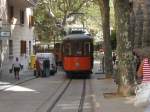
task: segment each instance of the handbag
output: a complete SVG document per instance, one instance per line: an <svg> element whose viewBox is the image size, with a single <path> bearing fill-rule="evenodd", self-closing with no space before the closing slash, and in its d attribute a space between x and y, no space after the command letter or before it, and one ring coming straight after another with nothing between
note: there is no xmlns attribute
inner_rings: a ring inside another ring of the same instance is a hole
<svg viewBox="0 0 150 112"><path fill-rule="evenodd" d="M20 64L20 69L22 70L23 69L23 65Z"/></svg>
<svg viewBox="0 0 150 112"><path fill-rule="evenodd" d="M143 83L139 85L136 87L136 89L135 93L136 93L134 105L137 106L145 106L149 104L150 98L150 83Z"/></svg>

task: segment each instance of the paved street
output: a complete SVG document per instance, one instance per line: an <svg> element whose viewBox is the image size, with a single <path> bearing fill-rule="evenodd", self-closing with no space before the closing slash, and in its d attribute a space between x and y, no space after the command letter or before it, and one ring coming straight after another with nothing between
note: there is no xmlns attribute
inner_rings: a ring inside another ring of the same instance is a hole
<svg viewBox="0 0 150 112"><path fill-rule="evenodd" d="M100 74L99 67L99 62L95 61L95 65L93 71L92 79L87 79L84 83L84 79L74 79L70 81L70 79L66 78L63 71L59 71L55 76L51 76L46 78L35 78L32 71L22 71L21 74L21 79L18 81L15 80L12 74L9 74L1 77L0 86L0 112L77 112L78 110L82 110L80 107L82 107L83 105L83 112L142 112L144 108L138 108L133 106L133 98L135 97L127 97L129 98L121 97L104 97L104 93L112 93L116 92L116 86L112 79L106 79L104 78L104 74ZM66 89L64 92L64 88Z"/></svg>
<svg viewBox="0 0 150 112"><path fill-rule="evenodd" d="M0 0L0 65L0 112L146 112L144 107L134 107L135 95L124 97L132 93L134 88L133 85L140 82L145 86L150 80L150 8L150 0L78 0ZM12 69L16 72L14 77L14 73L10 73ZM84 79L82 75L86 75L88 78ZM76 76L70 76L74 72ZM135 90L141 88L135 87ZM119 95L118 92L122 94L123 96ZM34 68L37 71L33 71ZM18 71L20 72L18 77ZM138 91L136 93L138 96Z"/></svg>

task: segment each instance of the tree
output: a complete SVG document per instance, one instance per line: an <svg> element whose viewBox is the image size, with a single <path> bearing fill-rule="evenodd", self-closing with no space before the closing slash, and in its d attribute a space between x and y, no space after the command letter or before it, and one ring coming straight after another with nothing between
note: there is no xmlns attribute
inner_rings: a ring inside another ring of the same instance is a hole
<svg viewBox="0 0 150 112"><path fill-rule="evenodd" d="M43 0L39 1L37 6L35 10L34 9L35 25L35 31L38 36L40 40L51 41L55 36L56 35L58 34L55 34L55 32L60 33L56 31L59 31L59 29L56 24L57 22L56 17L55 19L51 11L50 10L49 5L46 3L50 3L48 2Z"/></svg>
<svg viewBox="0 0 150 112"><path fill-rule="evenodd" d="M111 46L112 50L116 50L117 43L116 40L116 31L114 30L111 31L111 37L110 35L111 39Z"/></svg>
<svg viewBox="0 0 150 112"><path fill-rule="evenodd" d="M88 27L89 30L90 28L90 33L94 33L92 35L94 36L99 32L102 30L101 16L99 8L99 6L93 2L91 2L88 4L84 7L83 6L83 10L85 14L85 22L84 20L86 27Z"/></svg>
<svg viewBox="0 0 150 112"><path fill-rule="evenodd" d="M119 77L118 86L118 91L121 95L126 96L130 94L132 89L133 81L131 77L133 76L132 59L133 59L132 50L131 39L129 39L129 28L130 10L130 5L129 0L114 0L115 15L116 25L116 30L117 46L118 64L117 76Z"/></svg>
<svg viewBox="0 0 150 112"><path fill-rule="evenodd" d="M73 13L77 13L82 12L82 8L88 4L89 4L90 0L57 0L39 0L38 3L38 4L34 12L35 20L35 29L37 33L45 37L45 38L49 38L51 40L52 37L56 35L60 35L60 34L65 26L67 22L67 18L71 16L72 16ZM75 19L77 18L73 18ZM72 20L74 21L76 20Z"/></svg>
<svg viewBox="0 0 150 112"><path fill-rule="evenodd" d="M100 10L102 18L102 22L103 34L104 42L104 46L105 58L104 56L105 60L105 67L106 77L110 77L111 76L113 72L112 59L112 51L111 47L110 34L110 24L109 20L110 22L109 9L110 11L109 4L109 0L96 0L97 4L98 3Z"/></svg>
<svg viewBox="0 0 150 112"><path fill-rule="evenodd" d="M68 0L58 0L57 2L58 6L57 4L59 10L62 12L63 16L62 24L63 26L66 25L66 21L68 17L73 16L71 14L75 13L79 13L82 9L84 5L85 5L89 2L91 1L89 0L70 0L72 1Z"/></svg>

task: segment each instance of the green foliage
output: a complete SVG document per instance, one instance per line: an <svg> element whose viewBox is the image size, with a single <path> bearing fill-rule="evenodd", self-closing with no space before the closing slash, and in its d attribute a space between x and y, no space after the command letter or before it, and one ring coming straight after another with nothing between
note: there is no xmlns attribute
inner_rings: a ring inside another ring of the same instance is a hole
<svg viewBox="0 0 150 112"><path fill-rule="evenodd" d="M51 4L50 5L51 1L49 0L39 0L38 5L37 4L35 11L34 9L35 25L35 31L38 36L39 38L40 36L40 40L44 40L51 41L53 37L54 38L59 34L59 30L60 30L58 26L57 28L57 18L53 17L53 15L50 8ZM58 14L59 16L59 13Z"/></svg>
<svg viewBox="0 0 150 112"><path fill-rule="evenodd" d="M85 8L84 6L84 9L83 9L86 16L85 15L86 25L90 30L90 32L93 33L91 34L95 36L101 29L101 25L102 27L101 22L101 18L100 11L98 5L94 4L96 3L91 2L89 6L88 4Z"/></svg>
<svg viewBox="0 0 150 112"><path fill-rule="evenodd" d="M66 26L68 17L72 16L71 13L78 13L82 12L84 13L84 17L79 18L79 16L75 16L74 19L70 24L74 24L76 22L74 21L79 21L91 30L93 34L96 34L98 32L100 24L101 19L100 17L100 13L97 5L96 5L90 0L39 0L36 9L34 10L35 24L35 33L36 31L37 35L41 35L41 39L48 38L50 39L48 40L52 40L51 38L62 34L64 27Z"/></svg>
<svg viewBox="0 0 150 112"><path fill-rule="evenodd" d="M60 40L64 33L64 27L68 24L70 25L75 23L77 21L84 25L87 29L88 28L91 32L94 37L101 29L101 17L100 13L99 6L96 4L91 0L39 0L35 10L34 9L35 27L35 31L39 38L39 34L41 40L47 38L46 40L50 41L54 38L56 37L60 37ZM69 15L72 13L82 13L80 12L84 13L84 16L76 15L75 15L73 20L71 22L66 20L73 15Z"/></svg>

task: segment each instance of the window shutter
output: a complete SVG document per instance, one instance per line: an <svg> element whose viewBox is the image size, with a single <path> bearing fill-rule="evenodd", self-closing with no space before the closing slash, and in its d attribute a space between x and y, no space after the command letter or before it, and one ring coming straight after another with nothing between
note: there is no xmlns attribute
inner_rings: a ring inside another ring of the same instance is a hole
<svg viewBox="0 0 150 112"><path fill-rule="evenodd" d="M29 27L33 27L34 25L34 17L30 15L29 18Z"/></svg>
<svg viewBox="0 0 150 112"><path fill-rule="evenodd" d="M26 54L26 41L22 40L21 41L21 53L20 51L21 55Z"/></svg>
<svg viewBox="0 0 150 112"><path fill-rule="evenodd" d="M20 24L24 24L24 10L20 10Z"/></svg>
<svg viewBox="0 0 150 112"><path fill-rule="evenodd" d="M13 40L9 40L9 55L12 56L13 54Z"/></svg>
<svg viewBox="0 0 150 112"><path fill-rule="evenodd" d="M9 16L9 22L12 23L13 22L14 12L14 7L12 6L10 6L9 11L10 11Z"/></svg>

